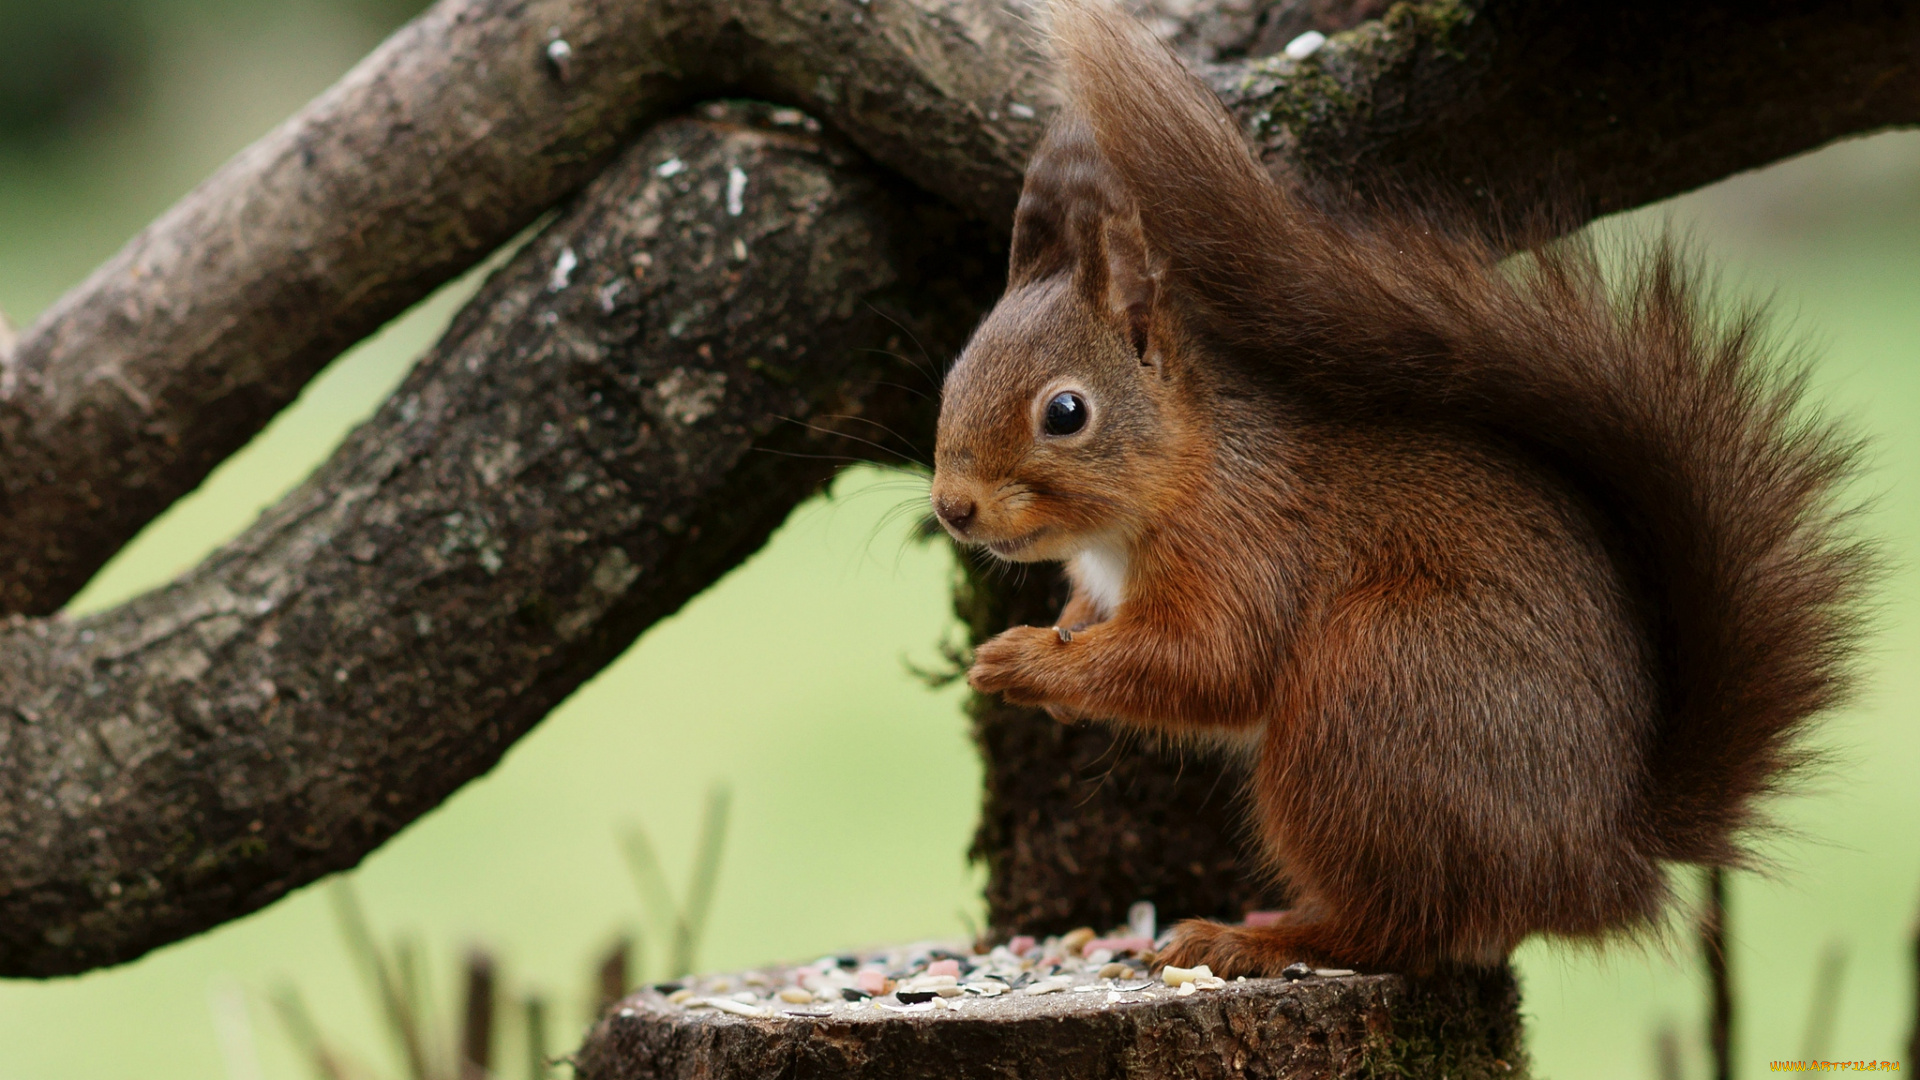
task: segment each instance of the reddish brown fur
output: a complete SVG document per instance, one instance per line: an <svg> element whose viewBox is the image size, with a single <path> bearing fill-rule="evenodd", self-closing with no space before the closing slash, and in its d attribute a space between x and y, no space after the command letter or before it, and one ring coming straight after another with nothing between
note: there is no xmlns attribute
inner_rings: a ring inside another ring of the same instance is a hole
<svg viewBox="0 0 1920 1080"><path fill-rule="evenodd" d="M1056 629L1018 627L981 646L969 678L980 691L1164 734L1235 739L1256 753L1253 791L1266 852L1297 898L1290 916L1270 928L1183 923L1165 959L1226 974L1270 972L1296 960L1393 968L1497 960L1534 932L1586 938L1649 925L1667 901L1662 862L1737 863L1754 802L1796 762L1795 733L1841 693L1862 556L1840 536L1830 498L1850 452L1828 429L1798 419L1799 384L1757 358L1754 319L1718 325L1669 250L1653 251L1623 294L1607 289L1589 252L1565 243L1502 267L1493 248L1406 220L1332 221L1267 178L1215 99L1129 21L1085 0L1058 0L1054 26L1071 102L1031 164L1015 228L1008 292L949 375L941 419L933 504L957 535L1015 560L1067 559L1077 587ZM1044 403L1064 387L1092 402L1088 428L1068 437L1043 433Z"/></svg>

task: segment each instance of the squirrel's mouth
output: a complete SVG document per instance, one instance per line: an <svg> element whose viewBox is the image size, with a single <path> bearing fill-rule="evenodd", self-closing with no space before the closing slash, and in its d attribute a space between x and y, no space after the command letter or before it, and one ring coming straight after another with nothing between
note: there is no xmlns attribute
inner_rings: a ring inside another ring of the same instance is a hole
<svg viewBox="0 0 1920 1080"><path fill-rule="evenodd" d="M1009 560L1023 550L1032 546L1047 530L1042 528L1024 535L1004 540L986 542L985 546L996 555Z"/></svg>

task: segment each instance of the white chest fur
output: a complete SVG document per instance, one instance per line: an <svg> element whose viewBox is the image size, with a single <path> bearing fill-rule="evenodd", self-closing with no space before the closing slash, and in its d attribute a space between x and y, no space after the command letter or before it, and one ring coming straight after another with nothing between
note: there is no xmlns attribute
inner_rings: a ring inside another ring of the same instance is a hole
<svg viewBox="0 0 1920 1080"><path fill-rule="evenodd" d="M1124 601L1128 567L1128 552L1117 544L1102 544L1090 547L1076 555L1071 564L1070 573L1076 584L1096 604L1101 620L1110 618Z"/></svg>

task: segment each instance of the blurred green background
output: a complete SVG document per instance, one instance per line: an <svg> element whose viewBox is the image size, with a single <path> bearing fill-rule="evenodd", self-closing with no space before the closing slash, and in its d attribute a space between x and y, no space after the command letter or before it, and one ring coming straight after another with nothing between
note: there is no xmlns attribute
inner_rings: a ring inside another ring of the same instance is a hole
<svg viewBox="0 0 1920 1080"><path fill-rule="evenodd" d="M978 874L965 863L979 776L953 690L928 691L906 664L938 665L936 645L951 632L946 552L912 543L895 508L922 495L913 482L862 470L798 512L767 549L638 643L480 779L367 860L352 876L380 935L412 934L429 952L437 996L450 1013L458 955L478 943L500 955L510 993L541 992L555 1001L554 1047L570 1048L586 1018L591 962L617 934L648 928L616 845L620 828L644 824L673 872L685 873L704 792L716 780L732 785L735 813L701 965L725 968L869 943L961 934L978 915ZM1914 1014L1911 933L1920 890L1920 685L1913 666L1920 607L1920 136L1900 134L1850 142L1601 226L1640 233L1670 223L1694 236L1738 291L1774 295L1787 331L1817 354L1820 391L1874 438L1868 530L1885 539L1898 568L1882 592L1864 696L1822 732L1838 764L1780 808L1796 835L1773 843L1774 873L1735 879L1731 955L1742 1005L1735 1066L1751 1077L1777 1057L1899 1058ZM407 0L0 0L0 307L22 326L203 175L319 91L411 12ZM325 1031L379 1076L400 1071L336 930L323 888L308 888L266 911L118 969L52 982L0 981L0 1080L61 1080L97 1076L287 1078L311 1075L265 1001L276 986L298 986ZM455 284L339 361L242 454L142 535L73 604L77 611L107 606L170 577L242 528L375 406L472 286ZM1678 1035L1687 1076L1704 1076L1702 985L1689 941L1594 953L1534 943L1520 952L1537 1071L1560 1080L1654 1074L1653 1032L1668 1024ZM1814 974L1827 954L1844 956L1836 1023L1821 1046L1805 1044Z"/></svg>

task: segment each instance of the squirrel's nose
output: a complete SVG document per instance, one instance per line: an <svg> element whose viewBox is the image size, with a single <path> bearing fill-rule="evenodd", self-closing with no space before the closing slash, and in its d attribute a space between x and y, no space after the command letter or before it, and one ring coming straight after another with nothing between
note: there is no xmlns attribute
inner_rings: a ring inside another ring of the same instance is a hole
<svg viewBox="0 0 1920 1080"><path fill-rule="evenodd" d="M934 512L946 526L958 533L964 534L975 517L977 506L972 500L950 495L936 494L931 498Z"/></svg>

